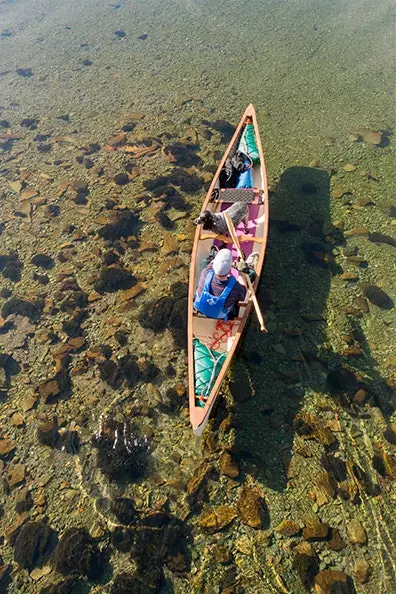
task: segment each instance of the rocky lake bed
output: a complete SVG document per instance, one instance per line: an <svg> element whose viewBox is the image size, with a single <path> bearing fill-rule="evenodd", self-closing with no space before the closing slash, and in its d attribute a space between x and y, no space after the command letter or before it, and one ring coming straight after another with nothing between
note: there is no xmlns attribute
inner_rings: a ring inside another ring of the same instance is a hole
<svg viewBox="0 0 396 594"><path fill-rule="evenodd" d="M51 20L49 6L42 0L36 8L13 2L0 3L7 24L0 32L0 50L4 49L0 78L0 462L2 477L0 493L0 591L12 593L241 593L390 594L395 593L396 359L394 351L396 212L393 171L395 142L387 91L369 88L367 103L343 99L345 110L337 120L328 115L318 135L315 122L324 117L311 95L312 106L287 116L282 87L270 69L266 100L254 82L245 97L231 79L218 91L206 69L217 58L210 31L193 35L192 23L204 23L213 9L207 2L183 3L182 17L172 6L163 18L181 48L179 70L191 51L198 55L195 70L176 73L170 39L152 19L155 5L89 3L85 8L57 6ZM208 428L201 440L193 436L188 415L186 337L188 274L196 216L241 112L252 99L257 111L269 176L270 226L268 249L258 297L270 333L263 337L253 316ZM288 3L270 3L274 24L283 14L290 31L296 10ZM316 34L319 16L307 12L300 24ZM259 45L259 31L252 26L253 51L271 51ZM317 40L308 60L316 59ZM231 61L235 79L239 65ZM280 54L279 69L288 61Z"/></svg>

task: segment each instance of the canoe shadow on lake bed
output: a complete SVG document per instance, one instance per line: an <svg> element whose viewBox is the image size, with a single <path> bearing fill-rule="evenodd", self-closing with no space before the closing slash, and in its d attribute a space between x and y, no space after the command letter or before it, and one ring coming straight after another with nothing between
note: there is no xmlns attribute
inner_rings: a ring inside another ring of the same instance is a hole
<svg viewBox="0 0 396 594"><path fill-rule="evenodd" d="M259 294L259 302L265 314L270 333L261 335L255 322L250 324L233 368L230 389L235 404L233 408L236 431L235 457L264 484L275 491L285 491L288 482L294 475L290 465L296 434L321 442L325 450L323 457L331 460L339 445L337 437L326 425L326 421L337 418L335 406L347 414L347 423L371 418L374 406L387 418L394 412L390 388L380 376L361 327L359 317L363 314L355 309L350 316L341 311L333 318L339 333L345 337L343 354L336 353L326 345L326 319L330 319L327 304L332 276L342 272L331 251L346 243L342 232L331 224L330 199L330 173L319 168L291 167L283 173L276 188L270 195L270 228L268 248ZM375 494L378 485L370 483L371 468L362 469L355 465L356 478ZM220 404L215 425L221 420L222 413ZM351 297L346 288L345 293L345 306ZM309 468L310 457L301 464ZM333 477L339 481L346 479L342 475Z"/></svg>

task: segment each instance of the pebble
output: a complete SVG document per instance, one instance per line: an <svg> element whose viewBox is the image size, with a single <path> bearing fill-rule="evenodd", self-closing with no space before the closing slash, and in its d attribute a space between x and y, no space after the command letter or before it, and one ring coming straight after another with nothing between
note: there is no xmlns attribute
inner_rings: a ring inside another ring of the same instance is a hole
<svg viewBox="0 0 396 594"><path fill-rule="evenodd" d="M361 523L357 519L353 519L348 523L347 528L347 532L349 540L352 544L367 544L367 536L366 532Z"/></svg>
<svg viewBox="0 0 396 594"><path fill-rule="evenodd" d="M25 478L26 468L25 464L13 464L8 466L8 470L7 479L9 486L12 488L23 482Z"/></svg>
<svg viewBox="0 0 396 594"><path fill-rule="evenodd" d="M341 279L345 281L349 281L354 282L359 280L359 276L357 273L349 272L345 272L341 274Z"/></svg>
<svg viewBox="0 0 396 594"><path fill-rule="evenodd" d="M10 421L11 425L18 427L20 427L24 425L24 418L22 414L18 412L16 412L11 416Z"/></svg>
<svg viewBox="0 0 396 594"><path fill-rule="evenodd" d="M371 571L370 565L366 560L362 558L363 559L357 559L352 568L352 574L355 579L361 584L363 584L367 582L369 578Z"/></svg>
<svg viewBox="0 0 396 594"><path fill-rule="evenodd" d="M224 452L220 457L220 469L222 474L231 478L235 478L238 477L240 471L238 466L231 456L228 452Z"/></svg>
<svg viewBox="0 0 396 594"><path fill-rule="evenodd" d="M4 439L0 439L0 455L6 455L10 453L16 447L14 442L10 439L6 438Z"/></svg>
<svg viewBox="0 0 396 594"><path fill-rule="evenodd" d="M358 227L345 231L344 232L344 236L347 237L367 236L369 236L369 232L368 228L364 227Z"/></svg>
<svg viewBox="0 0 396 594"><path fill-rule="evenodd" d="M317 518L316 521L312 521L312 523L308 523L303 530L303 538L308 541L314 541L323 539L327 537L329 529L329 525L327 523L323 523Z"/></svg>

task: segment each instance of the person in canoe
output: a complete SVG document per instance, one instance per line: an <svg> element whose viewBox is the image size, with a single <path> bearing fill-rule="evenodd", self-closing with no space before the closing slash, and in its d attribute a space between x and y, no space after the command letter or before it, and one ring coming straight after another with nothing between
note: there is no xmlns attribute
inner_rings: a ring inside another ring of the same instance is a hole
<svg viewBox="0 0 396 594"><path fill-rule="evenodd" d="M245 299L247 290L242 275L240 275L237 280L231 273L232 263L232 254L229 249L225 248L219 250L213 260L202 270L194 300L194 308L199 312L210 318L231 320L238 315L238 303Z"/></svg>

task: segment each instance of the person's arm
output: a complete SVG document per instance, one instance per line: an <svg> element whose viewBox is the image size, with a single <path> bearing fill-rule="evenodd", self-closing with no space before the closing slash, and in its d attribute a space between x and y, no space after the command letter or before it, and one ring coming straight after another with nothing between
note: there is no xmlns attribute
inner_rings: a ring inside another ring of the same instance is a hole
<svg viewBox="0 0 396 594"><path fill-rule="evenodd" d="M247 290L245 278L244 279L243 275L239 275L238 279L238 292L237 301L244 301L247 293Z"/></svg>
<svg viewBox="0 0 396 594"><path fill-rule="evenodd" d="M212 265L210 264L204 268L201 273L198 284L197 288L196 293L199 296L202 292L204 287L205 281L207 274L212 267Z"/></svg>

